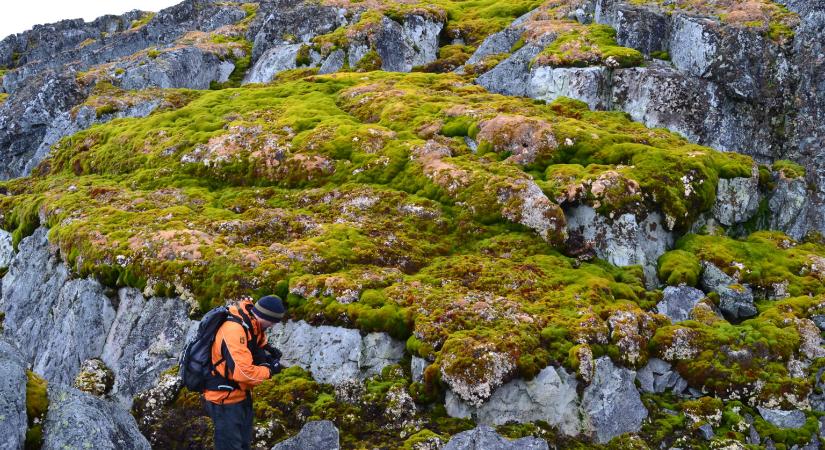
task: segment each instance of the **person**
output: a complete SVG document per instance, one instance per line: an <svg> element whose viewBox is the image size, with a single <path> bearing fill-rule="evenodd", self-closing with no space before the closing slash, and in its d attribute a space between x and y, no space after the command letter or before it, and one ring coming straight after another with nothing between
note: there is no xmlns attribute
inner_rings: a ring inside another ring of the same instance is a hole
<svg viewBox="0 0 825 450"><path fill-rule="evenodd" d="M252 389L280 371L280 352L268 344L265 330L283 319L285 310L282 300L273 294L261 298L255 303L248 297L229 307L230 317L217 329L211 355L214 368L212 376L207 380L204 392L205 407L214 424L214 442L216 450L248 450L251 446L254 417L252 405Z"/></svg>

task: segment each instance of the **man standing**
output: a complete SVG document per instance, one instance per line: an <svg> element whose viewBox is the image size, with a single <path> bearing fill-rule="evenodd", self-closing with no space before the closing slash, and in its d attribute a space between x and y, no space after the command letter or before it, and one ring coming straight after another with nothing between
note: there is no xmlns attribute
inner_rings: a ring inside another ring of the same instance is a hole
<svg viewBox="0 0 825 450"><path fill-rule="evenodd" d="M283 319L285 310L282 300L278 296L271 295L260 298L254 305L249 297L229 307L229 317L218 329L211 352L214 369L212 376L207 379L204 394L206 409L214 423L214 440L216 450L250 450L254 418L251 393L253 387L270 378L280 371L280 352L268 345L265 330Z"/></svg>

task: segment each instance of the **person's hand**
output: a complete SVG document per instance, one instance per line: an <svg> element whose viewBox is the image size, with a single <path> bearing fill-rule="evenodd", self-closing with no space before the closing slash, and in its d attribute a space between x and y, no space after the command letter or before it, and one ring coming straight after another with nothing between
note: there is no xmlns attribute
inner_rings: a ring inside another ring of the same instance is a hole
<svg viewBox="0 0 825 450"><path fill-rule="evenodd" d="M280 360L282 356L283 356L281 351L270 344L265 344L264 349L272 358L276 360Z"/></svg>
<svg viewBox="0 0 825 450"><path fill-rule="evenodd" d="M280 362L276 360L277 361L266 361L268 362L262 364L263 366L268 368L270 372L269 378L281 372L281 367Z"/></svg>

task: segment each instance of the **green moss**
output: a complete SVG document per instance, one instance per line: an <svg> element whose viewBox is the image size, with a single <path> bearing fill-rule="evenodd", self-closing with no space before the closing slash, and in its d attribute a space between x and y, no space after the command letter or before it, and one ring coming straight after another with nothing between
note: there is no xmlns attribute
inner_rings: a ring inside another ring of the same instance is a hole
<svg viewBox="0 0 825 450"><path fill-rule="evenodd" d="M156 48L152 48L147 51L147 56L152 59L156 59L160 54L160 51Z"/></svg>
<svg viewBox="0 0 825 450"><path fill-rule="evenodd" d="M155 17L156 13L154 12L143 12L140 18L132 21L130 28L134 30L139 28L145 25Z"/></svg>
<svg viewBox="0 0 825 450"><path fill-rule="evenodd" d="M587 26L575 27L570 31L561 34L533 60L533 64L541 66L566 67L582 67L602 64L614 67L629 67L638 66L643 60L642 54L634 49L619 46L615 41L616 31L608 25L593 24Z"/></svg>
<svg viewBox="0 0 825 450"><path fill-rule="evenodd" d="M778 160L773 163L772 168L773 171L779 172L786 178L804 178L806 174L805 168L798 164L788 160Z"/></svg>
<svg viewBox="0 0 825 450"><path fill-rule="evenodd" d="M27 450L40 448L42 444L42 427L48 409L47 382L32 371L27 371L26 400L26 410L28 421L28 428L26 432L25 447Z"/></svg>
<svg viewBox="0 0 825 450"><path fill-rule="evenodd" d="M381 69L383 62L377 51L373 49L364 55L358 62L353 69L358 72L365 72L377 70Z"/></svg>
<svg viewBox="0 0 825 450"><path fill-rule="evenodd" d="M312 63L310 55L311 47L307 45L302 45L297 53L295 62L298 67L304 66L308 66Z"/></svg>
<svg viewBox="0 0 825 450"><path fill-rule="evenodd" d="M670 61L670 57L669 52L665 51L654 51L649 55L653 58L668 61Z"/></svg>

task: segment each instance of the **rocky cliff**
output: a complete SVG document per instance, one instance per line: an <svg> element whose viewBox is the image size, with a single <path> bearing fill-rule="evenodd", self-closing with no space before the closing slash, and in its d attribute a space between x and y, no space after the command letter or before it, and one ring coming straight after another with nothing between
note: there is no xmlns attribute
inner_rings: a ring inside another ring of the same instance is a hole
<svg viewBox="0 0 825 450"><path fill-rule="evenodd" d="M0 219L2 397L4 447L202 448L211 446L210 427L197 395L180 388L175 359L204 311L246 295L276 293L287 300L290 319L268 332L289 368L255 390L255 448L539 449L544 448L819 448L824 425L825 228L825 5L812 1L647 2L615 0L414 1L278 0L245 3L189 0L165 10L45 24L0 41Z"/></svg>

